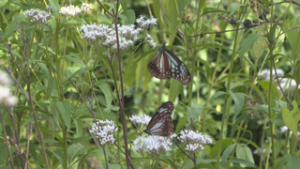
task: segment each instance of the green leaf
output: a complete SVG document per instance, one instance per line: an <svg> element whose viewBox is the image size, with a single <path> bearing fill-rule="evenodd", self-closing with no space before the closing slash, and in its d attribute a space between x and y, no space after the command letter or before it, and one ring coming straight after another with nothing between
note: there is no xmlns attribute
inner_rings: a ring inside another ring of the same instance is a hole
<svg viewBox="0 0 300 169"><path fill-rule="evenodd" d="M75 158L78 152L80 152L81 149L86 148L79 144L73 144L69 146L67 152L68 156L68 160L71 165L72 162Z"/></svg>
<svg viewBox="0 0 300 169"><path fill-rule="evenodd" d="M49 0L50 5L52 9L54 15L57 20L59 12L60 8L59 5L58 0Z"/></svg>
<svg viewBox="0 0 300 169"><path fill-rule="evenodd" d="M239 57L242 60L244 58L244 54L252 49L255 42L258 38L262 36L263 35L257 34L251 34L241 42L241 45Z"/></svg>
<svg viewBox="0 0 300 169"><path fill-rule="evenodd" d="M210 155L209 153L209 157L212 159L217 157L215 156L217 156L220 142L220 141L220 140L216 142L212 149ZM228 138L226 138L222 140L222 151L226 148L233 144L234 143L232 139Z"/></svg>
<svg viewBox="0 0 300 169"><path fill-rule="evenodd" d="M271 92L270 96L268 93L267 95L268 101L270 98L271 102L271 107L276 107L278 105L277 101L279 98L279 94L276 84L272 82L271 88L269 84L271 83L268 81L260 81L258 84L266 91Z"/></svg>
<svg viewBox="0 0 300 169"><path fill-rule="evenodd" d="M293 154L291 154L291 158L289 159L285 168L288 169L294 169L299 168L300 164L300 159L297 155Z"/></svg>
<svg viewBox="0 0 300 169"><path fill-rule="evenodd" d="M254 162L253 155L251 149L247 146L243 144L238 144L236 150L236 156L240 159L246 160L247 161L253 164L254 166Z"/></svg>
<svg viewBox="0 0 300 169"><path fill-rule="evenodd" d="M243 107L244 106L245 98L247 95L243 93L233 93L229 91L229 93L234 101L235 105L235 115L234 115L235 117L239 114Z"/></svg>
<svg viewBox="0 0 300 169"><path fill-rule="evenodd" d="M125 21L125 22L127 25L134 24L136 19L135 12L132 10L127 10L118 15L118 17Z"/></svg>
<svg viewBox="0 0 300 169"><path fill-rule="evenodd" d="M124 12L125 11L126 13L127 9L127 0L120 0L121 5Z"/></svg>
<svg viewBox="0 0 300 169"><path fill-rule="evenodd" d="M285 107L282 108L282 116L286 126L292 131L295 137L297 137L298 127L298 123L300 119L300 112L298 108L297 102L295 101L293 101L293 109L294 110L290 111Z"/></svg>
<svg viewBox="0 0 300 169"><path fill-rule="evenodd" d="M65 100L61 102L59 101L56 102L56 105L64 121L65 125L66 125L68 130L70 129L71 123L71 105L69 101Z"/></svg>
<svg viewBox="0 0 300 169"><path fill-rule="evenodd" d="M87 66L82 62L82 61L75 58L75 57L68 56L64 56L59 59L65 59L75 63L80 64L78 65L84 68Z"/></svg>
<svg viewBox="0 0 300 169"><path fill-rule="evenodd" d="M10 22L8 26L5 30L5 32L3 36L2 35L2 39L6 39L8 36L12 36L12 32L13 34L14 30L15 32L18 26L16 25L20 25L20 23L24 21L26 19L25 15L21 14L14 16L12 21Z"/></svg>
<svg viewBox="0 0 300 169"><path fill-rule="evenodd" d="M107 108L112 106L111 103L112 103L112 99L111 90L107 83L104 81L99 81L98 85L99 87L103 93L105 97L106 103Z"/></svg>
<svg viewBox="0 0 300 169"><path fill-rule="evenodd" d="M236 145L237 144L233 144L229 146L228 146L224 151L222 155L222 159L221 164L223 167L227 162L227 160L229 156L232 152L234 149Z"/></svg>
<svg viewBox="0 0 300 169"><path fill-rule="evenodd" d="M52 151L53 155L57 158L60 163L63 164L64 159L63 161L63 155L62 151L57 149L58 150Z"/></svg>
<svg viewBox="0 0 300 169"><path fill-rule="evenodd" d="M254 164L242 159L232 159L230 160L226 163L234 163L238 165L239 166L242 164L253 167L255 167L255 165Z"/></svg>
<svg viewBox="0 0 300 169"><path fill-rule="evenodd" d="M204 109L193 102L191 102L191 107L187 107L187 119L189 123L190 121L190 119L193 118L195 120L197 120L200 114L201 114L203 110Z"/></svg>
<svg viewBox="0 0 300 169"><path fill-rule="evenodd" d="M291 47L293 51L293 53L299 53L300 51L300 47L299 49L300 43L299 39L300 33L300 29L296 29L289 31L285 34L288 41L291 46ZM284 23L283 26L285 30L287 30L297 26L300 26L300 24L299 20L295 18L296 19L291 20L287 19Z"/></svg>
<svg viewBox="0 0 300 169"><path fill-rule="evenodd" d="M51 91L56 90L56 84L55 79L51 76L53 75L49 75L48 78L48 85L46 98L48 98L52 95L50 94L55 94ZM56 92L57 94L57 91Z"/></svg>
<svg viewBox="0 0 300 169"><path fill-rule="evenodd" d="M255 42L252 49L255 57L256 57L257 60L264 52L267 48L267 42L266 44L267 38L263 36L261 37L259 37Z"/></svg>
<svg viewBox="0 0 300 169"><path fill-rule="evenodd" d="M82 121L81 119L77 120L78 119L74 119L74 122L75 124L77 137L81 137L82 135L82 133L83 129L82 131L83 126Z"/></svg>
<svg viewBox="0 0 300 169"><path fill-rule="evenodd" d="M171 79L170 82L170 89L168 90L173 91L169 93L169 101L173 101L173 103L179 94L179 92L182 90L180 90L182 86L180 82L174 79Z"/></svg>
<svg viewBox="0 0 300 169"><path fill-rule="evenodd" d="M230 12L230 14L228 15L232 16L238 9L239 8L242 6L245 6L237 3L231 3Z"/></svg>
<svg viewBox="0 0 300 169"><path fill-rule="evenodd" d="M216 92L209 100L210 101L211 101L218 97L222 95L226 95L228 93L221 91Z"/></svg>
<svg viewBox="0 0 300 169"><path fill-rule="evenodd" d="M113 165L109 165L109 169L120 169L121 167L121 165L117 164L111 164Z"/></svg>

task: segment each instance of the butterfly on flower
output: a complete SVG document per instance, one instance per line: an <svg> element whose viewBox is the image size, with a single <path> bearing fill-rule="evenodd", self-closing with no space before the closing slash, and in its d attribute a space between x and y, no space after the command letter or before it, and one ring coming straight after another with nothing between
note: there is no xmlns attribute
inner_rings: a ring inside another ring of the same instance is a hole
<svg viewBox="0 0 300 169"><path fill-rule="evenodd" d="M179 60L177 56L170 51L165 48L165 45L161 46L158 51L155 55L148 63L147 67L150 73L154 76L160 79L164 79L169 78L167 77L173 78L179 81L184 85L188 85L191 80L191 77L189 71L185 65Z"/></svg>
<svg viewBox="0 0 300 169"><path fill-rule="evenodd" d="M169 102L164 103L159 107L154 115L150 121L148 125L146 130L144 130L144 132L150 135L167 136L169 136L173 131L173 122L171 118L172 110L173 112L174 107L173 103L169 101Z"/></svg>

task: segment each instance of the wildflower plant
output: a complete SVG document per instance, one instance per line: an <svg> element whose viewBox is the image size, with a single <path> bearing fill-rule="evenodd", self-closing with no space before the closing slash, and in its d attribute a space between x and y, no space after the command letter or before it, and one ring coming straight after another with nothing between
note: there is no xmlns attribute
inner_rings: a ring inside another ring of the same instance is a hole
<svg viewBox="0 0 300 169"><path fill-rule="evenodd" d="M172 139L175 137L167 137L157 136L153 136L149 135L151 136L143 137L139 136L138 138L133 141L134 152L135 151L139 153L139 154L144 155L144 153L147 153L150 157L154 158L158 158L165 154L172 149Z"/></svg>
<svg viewBox="0 0 300 169"><path fill-rule="evenodd" d="M223 1L131 1L127 0L67 1L49 1L5 1L1 2L0 58L0 145L2 149L0 161L1 168L136 168L149 168L149 161L153 161L150 168L271 168L288 168L292 166L300 166L299 149L299 126L300 116L299 105L300 61L298 1L286 1L269 3L265 1L229 1L222 5ZM152 110L167 101L175 102L172 117L161 113L166 109L159 109L156 117L167 117L168 120L153 120L153 125L147 126L151 118L147 115L136 116L145 110ZM188 129L182 130L190 118L197 119ZM188 74L186 84L173 79ZM153 70L167 76L155 76L148 70ZM266 151L257 154L252 150L261 148ZM163 137L173 132L177 134L170 137ZM282 130L286 134L278 134L283 126ZM138 132L146 129L146 133ZM146 135L158 134L163 136Z"/></svg>
<svg viewBox="0 0 300 169"><path fill-rule="evenodd" d="M30 10L25 12L24 15L31 21L29 22L35 23L39 23L37 24L43 25L48 24L49 20L52 18L52 14L45 11L44 11L33 9Z"/></svg>
<svg viewBox="0 0 300 169"><path fill-rule="evenodd" d="M115 141L113 134L117 132L118 128L115 126L113 121L106 120L106 121L99 120L99 121L94 123L91 130L90 129L90 133L98 139L99 139L100 144L103 145L108 143L113 144Z"/></svg>

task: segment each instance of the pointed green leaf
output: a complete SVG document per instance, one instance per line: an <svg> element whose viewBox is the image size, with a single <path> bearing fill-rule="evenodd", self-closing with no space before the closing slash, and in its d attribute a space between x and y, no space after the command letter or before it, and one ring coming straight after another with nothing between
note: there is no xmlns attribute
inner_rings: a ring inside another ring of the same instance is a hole
<svg viewBox="0 0 300 169"><path fill-rule="evenodd" d="M263 35L257 34L251 34L241 42L241 44L239 58L242 59L244 58L244 54L252 49L255 42L258 38L262 36Z"/></svg>
<svg viewBox="0 0 300 169"><path fill-rule="evenodd" d="M228 146L224 151L222 155L222 159L221 164L223 167L227 162L227 160L229 156L232 152L233 151L235 146L237 145L235 144L231 144L233 145Z"/></svg>
<svg viewBox="0 0 300 169"><path fill-rule="evenodd" d="M253 164L254 165L253 153L252 153L251 149L247 146L243 144L238 144L236 150L236 156L240 159L246 160L247 161Z"/></svg>
<svg viewBox="0 0 300 169"><path fill-rule="evenodd" d="M71 105L69 101L65 100L62 102L58 101L57 100L56 105L62 117L64 122L67 127L68 131L70 129L71 123Z"/></svg>
<svg viewBox="0 0 300 169"><path fill-rule="evenodd" d="M233 93L229 91L229 93L234 101L235 105L235 117L239 114L243 107L244 106L245 98L247 95L243 93Z"/></svg>
<svg viewBox="0 0 300 169"><path fill-rule="evenodd" d="M297 137L298 127L298 123L300 120L300 112L296 101L293 101L293 109L294 110L290 111L285 107L283 105L282 111L282 115L285 125L292 131L295 136L296 137Z"/></svg>

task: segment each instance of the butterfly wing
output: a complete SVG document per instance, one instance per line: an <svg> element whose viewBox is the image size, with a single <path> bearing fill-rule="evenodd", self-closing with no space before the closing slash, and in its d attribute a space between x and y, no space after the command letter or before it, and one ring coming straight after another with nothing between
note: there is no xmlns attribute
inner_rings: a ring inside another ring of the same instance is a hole
<svg viewBox="0 0 300 169"><path fill-rule="evenodd" d="M173 131L173 122L171 118L171 115L174 108L174 106L172 102L165 102L167 103L163 103L158 109L150 121L148 125L146 130L143 131L150 135L169 136Z"/></svg>
<svg viewBox="0 0 300 169"><path fill-rule="evenodd" d="M189 72L187 68L179 58L174 54L170 51L166 49L165 48L165 52L163 52L167 55L169 63L169 68L170 74L169 72L169 77L173 78L181 82L182 84L187 85L188 85L191 80L191 77Z"/></svg>
<svg viewBox="0 0 300 169"><path fill-rule="evenodd" d="M150 73L154 76L160 79L165 79L169 77L169 63L168 58L164 51L164 48L161 47L154 57L149 61L147 67Z"/></svg>
<svg viewBox="0 0 300 169"><path fill-rule="evenodd" d="M163 45L156 54L148 63L147 67L150 73L154 76L160 79L164 79L169 78L167 77L173 78L179 81L185 85L188 85L191 80L191 77L189 72L186 66L181 62L177 56L170 51L166 49L164 45Z"/></svg>

